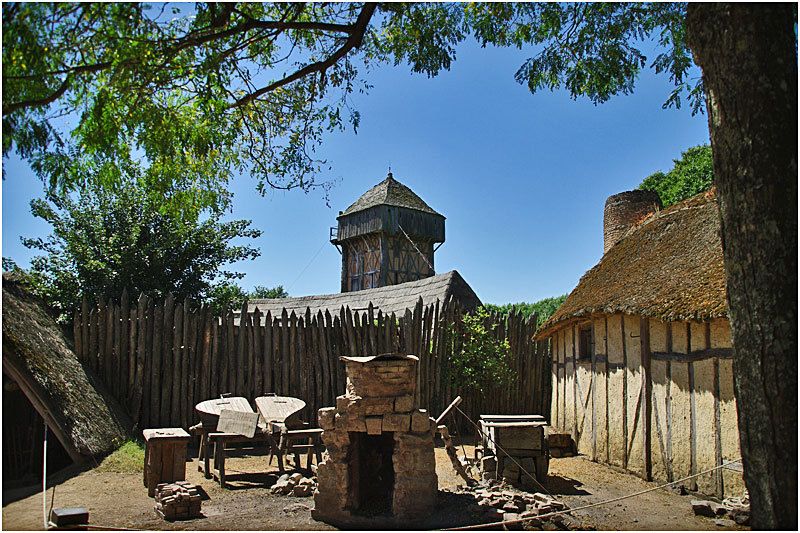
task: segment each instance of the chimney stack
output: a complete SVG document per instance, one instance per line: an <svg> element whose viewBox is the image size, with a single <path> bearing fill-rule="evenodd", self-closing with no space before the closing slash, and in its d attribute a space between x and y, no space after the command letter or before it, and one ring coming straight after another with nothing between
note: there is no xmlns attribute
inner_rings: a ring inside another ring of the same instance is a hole
<svg viewBox="0 0 800 533"><path fill-rule="evenodd" d="M632 190L610 196L605 203L604 214L604 254L626 234L628 230L640 222L649 215L661 209L662 205L658 195L655 191L641 190Z"/></svg>

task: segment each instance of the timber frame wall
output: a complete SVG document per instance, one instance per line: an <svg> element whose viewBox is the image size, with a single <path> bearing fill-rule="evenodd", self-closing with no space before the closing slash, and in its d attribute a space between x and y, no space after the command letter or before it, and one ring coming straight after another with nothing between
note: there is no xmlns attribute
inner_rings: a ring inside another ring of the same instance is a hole
<svg viewBox="0 0 800 533"><path fill-rule="evenodd" d="M373 355L394 351L418 355L419 404L437 417L458 393L464 398L461 408L474 419L480 413L518 414L539 413L549 417L551 380L548 371L550 364L549 342L533 342L537 317L491 315L486 322L497 324L495 338L509 340L515 379L509 386L485 385L483 394L459 390L449 384L450 355L460 350L463 311L458 304L423 306L421 298L414 309L399 317L374 312L371 306L359 315L344 307L339 313L288 315L285 309L280 317L247 312L243 305L241 326L234 323L233 311L215 317L207 307L195 308L188 302L176 303L171 295L158 303L144 295L132 303L125 292L119 301L108 300L91 307L85 298L80 309L75 311L73 327L75 350L82 363L95 371L130 414L139 429L161 427L188 427L198 421L193 407L201 401L227 393L250 399L269 393L298 397L306 401L305 419L315 424L318 408L335 405L335 397L345 392L344 364L338 358L343 355ZM461 416L456 418L459 428L472 434L473 428Z"/></svg>
<svg viewBox="0 0 800 533"><path fill-rule="evenodd" d="M731 337L727 319L715 319L709 322L669 322L632 315L598 315L566 324L551 335L553 392L551 409L553 426L572 435L580 452L593 460L624 468L648 480L673 481L740 458L736 406L734 401ZM683 483L688 490L724 497L741 495L744 489L740 463ZM593 346L588 357L580 358L580 328L591 327Z"/></svg>

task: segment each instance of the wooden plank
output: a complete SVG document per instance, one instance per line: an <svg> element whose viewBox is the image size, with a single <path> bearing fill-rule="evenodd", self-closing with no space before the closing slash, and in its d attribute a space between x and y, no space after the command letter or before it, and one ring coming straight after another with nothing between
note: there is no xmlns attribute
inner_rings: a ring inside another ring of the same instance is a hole
<svg viewBox="0 0 800 533"><path fill-rule="evenodd" d="M679 362L695 362L715 358L729 359L733 358L733 348L708 348L706 349L696 350L686 354L667 352L652 352L652 359L657 360Z"/></svg>
<svg viewBox="0 0 800 533"><path fill-rule="evenodd" d="M220 413L219 420L217 426L217 432L226 433L230 433L244 436L248 438L253 438L255 434L258 424L259 414L255 412L250 412L236 411L228 409L222 409Z"/></svg>
<svg viewBox="0 0 800 533"><path fill-rule="evenodd" d="M642 380L643 396L641 400L644 404L643 445L645 472L645 478L648 482L652 480L652 430L651 426L652 414L652 378L650 337L649 318L644 317L640 317L640 350L643 370L642 375Z"/></svg>
<svg viewBox="0 0 800 533"><path fill-rule="evenodd" d="M280 394L283 392L283 363L281 354L282 344L282 327L280 323L280 319L277 315L274 319L272 327L272 341L273 367L272 371L274 384L273 392Z"/></svg>
<svg viewBox="0 0 800 533"><path fill-rule="evenodd" d="M142 388L141 417L142 427L153 427L150 410L151 405L149 400L151 392L152 382L152 372L153 360L152 356L153 346L154 312L155 308L155 303L153 299L148 298L145 319L145 332L144 339L140 338L140 342L144 340L145 349L144 350L143 384Z"/></svg>
<svg viewBox="0 0 800 533"><path fill-rule="evenodd" d="M105 347L106 347L106 330L107 314L106 301L101 298L98 304L97 311L98 330L97 331L97 356L95 369L99 378L107 385L109 376L106 375L106 367L107 365Z"/></svg>
<svg viewBox="0 0 800 533"><path fill-rule="evenodd" d="M147 297L142 293L138 299L137 310L137 337L136 368L134 386L134 392L132 406L132 417L135 424L142 429L142 399L144 378L146 338L146 331Z"/></svg>
<svg viewBox="0 0 800 533"><path fill-rule="evenodd" d="M329 363L330 357L327 335L332 326L330 318L330 313L326 310L325 316L320 309L316 317L317 325L317 330L319 349L319 371L321 379L320 394L320 406L329 406L332 397L331 390L331 368Z"/></svg>
<svg viewBox="0 0 800 533"><path fill-rule="evenodd" d="M174 296L170 291L165 298L162 312L161 339L161 370L159 404L159 419L161 424L172 424L172 396L171 391L173 383L173 374L175 371L173 349L173 342L175 318Z"/></svg>
<svg viewBox="0 0 800 533"><path fill-rule="evenodd" d="M211 358L212 354L212 324L216 320L208 306L204 306L202 312L202 333L200 343L201 358L200 363L199 385L195 398L195 404L210 397L212 374Z"/></svg>
<svg viewBox="0 0 800 533"><path fill-rule="evenodd" d="M279 392L283 395L290 395L291 387L290 360L290 339L289 316L285 307L281 314L281 349L280 353L281 367L281 382L282 388Z"/></svg>
<svg viewBox="0 0 800 533"><path fill-rule="evenodd" d="M622 375L623 383L622 421L623 425L623 453L623 468L627 469L628 461L628 435L627 414L628 394L627 371L627 357L625 325L624 315L620 315L620 325L623 362L623 371Z"/></svg>
<svg viewBox="0 0 800 533"><path fill-rule="evenodd" d="M127 391L126 402L129 412L132 412L133 399L135 392L136 368L136 358L138 342L138 312L136 308L129 309L129 317L128 328L129 332L128 341L128 354Z"/></svg>
<svg viewBox="0 0 800 533"><path fill-rule="evenodd" d="M294 310L289 317L289 355L288 359L289 365L288 367L289 371L290 387L288 390L288 394L293 396L298 394L302 394L300 374L301 369L299 347L300 342L298 338L297 316Z"/></svg>
<svg viewBox="0 0 800 533"><path fill-rule="evenodd" d="M268 311L264 319L263 355L263 376L264 392L268 393L276 391L273 376L274 361L273 342L273 319L271 313Z"/></svg>
<svg viewBox="0 0 800 533"><path fill-rule="evenodd" d="M121 392L123 388L122 383L122 375L121 368L122 362L121 355L122 337L121 333L122 315L122 311L119 305L115 304L113 306L113 351L112 386L113 396L119 400L122 396Z"/></svg>
<svg viewBox="0 0 800 533"><path fill-rule="evenodd" d="M114 368L114 303L112 299L108 297L105 308L105 335L104 358L105 367L104 368L105 382L108 388L113 392L113 384L115 379Z"/></svg>
<svg viewBox="0 0 800 533"><path fill-rule="evenodd" d="M674 478L672 446L672 409L671 402L672 366L671 361L666 361L666 368L665 399L665 452L666 456L665 461L667 481L672 482ZM666 322L666 346L667 352L672 352L672 322Z"/></svg>
<svg viewBox="0 0 800 533"><path fill-rule="evenodd" d="M368 344L367 353L371 355L378 355L376 330L374 322L375 318L373 305L370 301L368 305L366 318L367 322L366 327L366 332L368 339Z"/></svg>
<svg viewBox="0 0 800 533"><path fill-rule="evenodd" d="M182 353L183 331L183 318L184 306L179 303L175 305L174 316L174 326L172 350L173 371L172 376L171 403L171 410L170 419L172 427L180 425L180 419L181 405L180 396L182 365L183 354Z"/></svg>
<svg viewBox="0 0 800 533"><path fill-rule="evenodd" d="M163 371L162 351L164 306L161 302L155 306L153 320L153 348L151 354L151 378L150 387L148 392L150 404L150 425L154 427L163 427L164 423L161 408L161 394L164 389L162 381L164 376Z"/></svg>
<svg viewBox="0 0 800 533"><path fill-rule="evenodd" d="M237 343L236 362L236 395L249 396L248 385L249 378L248 374L249 367L248 354L246 348L248 343L249 323L250 317L247 311L247 302L245 301L242 305L239 322Z"/></svg>
<svg viewBox="0 0 800 533"><path fill-rule="evenodd" d="M122 404L126 405L129 392L129 373L130 369L129 354L130 311L128 291L124 288L120 302L120 384L119 399Z"/></svg>
<svg viewBox="0 0 800 533"><path fill-rule="evenodd" d="M253 397L259 396L265 394L263 375L263 357L262 342L263 328L261 325L261 314L257 307L252 314L252 321L250 339L250 345L251 359L253 362L253 383L251 389Z"/></svg>
<svg viewBox="0 0 800 533"><path fill-rule="evenodd" d="M89 309L88 322L88 334L87 357L87 364L89 369L96 370L97 362L97 355L96 351L97 339L97 312L96 308L93 304Z"/></svg>
<svg viewBox="0 0 800 533"><path fill-rule="evenodd" d="M187 298L183 303L183 326L181 346L181 358L180 389L179 406L180 404L179 417L179 423L180 427L189 427L188 420L189 397L190 391L189 387L191 354L190 343L192 310L191 312L190 302Z"/></svg>
<svg viewBox="0 0 800 533"><path fill-rule="evenodd" d="M232 394L237 394L235 359L236 351L236 342L234 320L234 314L229 309L226 313L225 326L225 353L224 357L225 365L225 383L224 392Z"/></svg>
<svg viewBox="0 0 800 533"><path fill-rule="evenodd" d="M219 383L220 379L220 372L219 368L220 360L220 333L221 329L219 323L221 318L212 314L210 321L211 335L210 360L210 376L208 398L219 396L220 387Z"/></svg>

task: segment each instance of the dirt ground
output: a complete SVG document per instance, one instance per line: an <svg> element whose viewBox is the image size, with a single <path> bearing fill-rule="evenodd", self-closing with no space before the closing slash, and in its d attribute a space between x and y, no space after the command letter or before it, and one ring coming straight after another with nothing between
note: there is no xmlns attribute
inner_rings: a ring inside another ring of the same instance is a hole
<svg viewBox="0 0 800 533"><path fill-rule="evenodd" d="M238 452L226 464L230 489L224 490L211 480L206 480L197 470L197 461L187 463L187 477L190 482L201 485L208 497L203 503L203 518L182 522L169 523L157 517L142 482L142 475L91 471L64 473L48 491L48 508L53 497L55 507L85 506L89 509L91 524L152 530L323 530L334 528L310 518L314 498L271 495L268 489L277 478L276 465L266 467L267 456ZM662 490L657 491L609 505L573 512L574 519L584 527L605 530L705 530L728 529L715 524L714 520L693 516L689 497ZM656 485L579 457L552 460L547 486L552 495L574 508L643 490ZM4 493L2 524L4 530L42 530L42 506L41 491L21 498L13 493ZM434 528L450 527L474 523L474 517L464 510L470 508L471 496L440 491L437 512L426 521L425 527ZM461 481L454 473L443 448L436 448L436 455L440 489L454 489Z"/></svg>

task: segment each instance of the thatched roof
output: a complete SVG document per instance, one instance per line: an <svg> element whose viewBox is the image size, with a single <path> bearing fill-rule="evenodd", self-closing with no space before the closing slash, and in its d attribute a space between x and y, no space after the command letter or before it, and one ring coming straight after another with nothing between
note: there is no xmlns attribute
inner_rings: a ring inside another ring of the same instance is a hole
<svg viewBox="0 0 800 533"><path fill-rule="evenodd" d="M257 307L264 316L268 311L274 316L280 316L285 307L289 315L294 311L298 315L305 315L307 307L313 313L329 311L333 315L337 314L343 306L354 312L363 312L371 302L375 311L381 310L385 314L393 313L397 316L404 314L406 309L413 309L421 297L425 306L435 303L437 299L443 304L451 299L457 301L466 309L471 310L482 304L480 300L472 289L456 270L443 274L424 278L420 280L382 287L350 292L322 295L275 299L259 299L248 302L248 313L252 313Z"/></svg>
<svg viewBox="0 0 800 533"><path fill-rule="evenodd" d="M632 229L604 255L600 262L583 276L576 287L550 319L540 329L537 338L545 338L568 321L596 313L622 313L647 316L668 320L705 320L727 316L726 285L720 234L720 223L716 196L713 190L693 197L654 214Z"/></svg>
<svg viewBox="0 0 800 533"><path fill-rule="evenodd" d="M407 208L434 214L439 214L425 203L422 199L409 188L393 178L390 172L386 179L370 189L366 192L339 216L345 216L380 205L387 205Z"/></svg>
<svg viewBox="0 0 800 533"><path fill-rule="evenodd" d="M10 275L5 273L2 282L2 326L3 372L17 383L67 451L72 459L77 462L110 453L129 437L128 429L132 427L132 422L95 376L81 365L62 329L47 311L44 303L30 294Z"/></svg>

